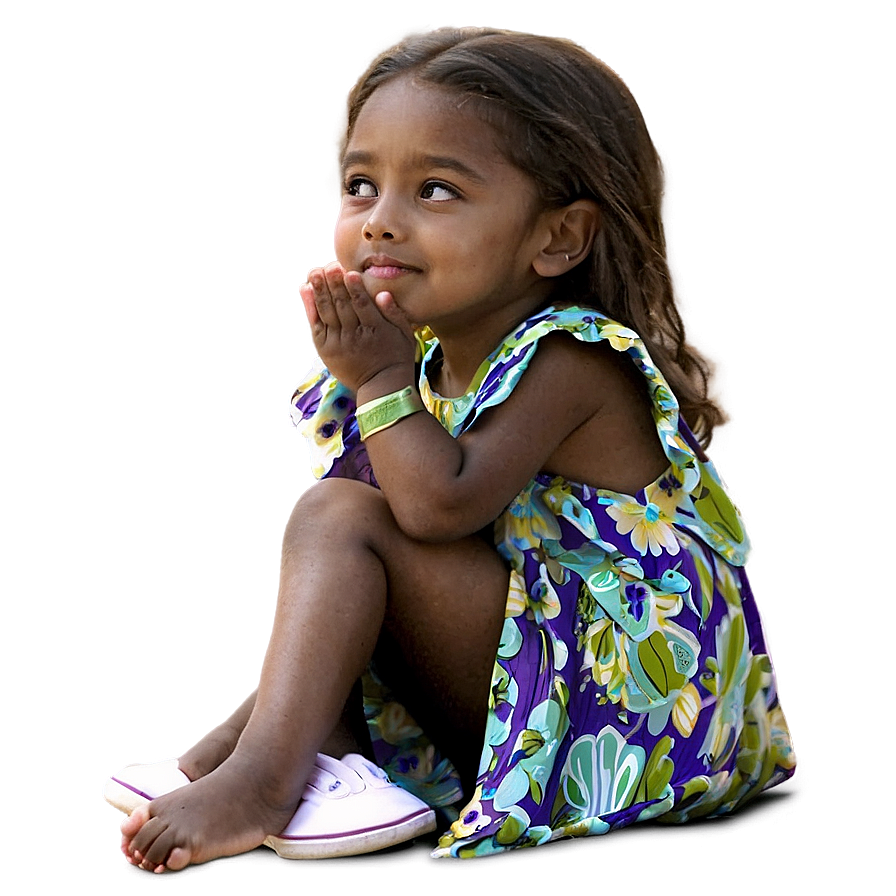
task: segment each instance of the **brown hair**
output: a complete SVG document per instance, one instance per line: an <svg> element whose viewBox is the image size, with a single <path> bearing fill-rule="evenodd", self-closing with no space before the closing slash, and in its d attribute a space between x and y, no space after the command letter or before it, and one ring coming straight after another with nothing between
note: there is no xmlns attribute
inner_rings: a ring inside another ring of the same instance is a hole
<svg viewBox="0 0 896 896"><path fill-rule="evenodd" d="M508 159L535 180L545 204L558 207L586 197L597 201L602 221L589 259L559 279L557 290L566 301L590 305L638 332L678 399L683 416L703 446L709 444L713 427L726 419L720 407L707 395L711 366L685 339L684 326L675 303L667 261L661 213L663 178L662 165L635 100L621 79L608 67L572 41L493 29L443 29L409 37L377 57L349 94L346 144L364 103L379 86L409 72L420 82L441 86L473 98L475 108L501 133Z"/></svg>

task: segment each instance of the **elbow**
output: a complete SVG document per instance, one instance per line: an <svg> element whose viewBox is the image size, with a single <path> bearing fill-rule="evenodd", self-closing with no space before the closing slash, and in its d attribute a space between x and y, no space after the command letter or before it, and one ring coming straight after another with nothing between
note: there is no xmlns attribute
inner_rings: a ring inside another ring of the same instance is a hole
<svg viewBox="0 0 896 896"><path fill-rule="evenodd" d="M409 506L393 511L397 525L407 536L417 541L428 543L446 543L458 540L479 531L492 520L479 517L471 507L452 502L432 503L416 502Z"/></svg>
<svg viewBox="0 0 896 896"><path fill-rule="evenodd" d="M427 543L448 543L459 539L475 530L468 531L463 527L448 519L437 518L433 515L415 514L406 518L396 519L399 527L407 536L416 541Z"/></svg>

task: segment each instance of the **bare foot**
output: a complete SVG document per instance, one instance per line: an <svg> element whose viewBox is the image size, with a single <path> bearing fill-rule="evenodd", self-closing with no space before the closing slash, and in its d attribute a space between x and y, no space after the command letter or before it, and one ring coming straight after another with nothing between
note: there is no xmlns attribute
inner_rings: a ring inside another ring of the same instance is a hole
<svg viewBox="0 0 896 896"><path fill-rule="evenodd" d="M261 845L267 836L281 832L295 812L299 797L284 802L271 795L270 786L249 770L249 764L229 760L198 780L133 811L122 825L122 850L129 862L150 871L180 870L188 865L249 851Z"/></svg>

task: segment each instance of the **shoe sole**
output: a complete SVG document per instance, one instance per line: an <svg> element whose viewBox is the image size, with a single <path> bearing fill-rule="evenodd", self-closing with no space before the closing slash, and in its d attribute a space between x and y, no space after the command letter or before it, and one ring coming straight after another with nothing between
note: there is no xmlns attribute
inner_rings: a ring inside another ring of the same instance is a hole
<svg viewBox="0 0 896 896"><path fill-rule="evenodd" d="M263 844L277 853L280 857L288 859L308 859L352 856L376 851L403 843L436 829L435 812L431 809L419 811L386 826L370 830L361 830L338 835L315 838L286 838L268 835ZM104 799L121 812L129 814L138 807L151 801L150 797L110 777L104 788Z"/></svg>
<svg viewBox="0 0 896 896"><path fill-rule="evenodd" d="M103 794L106 801L119 810L127 814L131 813L139 806L150 802L151 798L147 795L119 782L111 777L106 783Z"/></svg>
<svg viewBox="0 0 896 896"><path fill-rule="evenodd" d="M309 859L358 855L373 852L403 843L436 829L435 812L429 808L414 813L400 820L378 828L360 830L337 835L313 838L309 837L287 838L272 835L265 839L264 845L274 850L280 857L288 859Z"/></svg>

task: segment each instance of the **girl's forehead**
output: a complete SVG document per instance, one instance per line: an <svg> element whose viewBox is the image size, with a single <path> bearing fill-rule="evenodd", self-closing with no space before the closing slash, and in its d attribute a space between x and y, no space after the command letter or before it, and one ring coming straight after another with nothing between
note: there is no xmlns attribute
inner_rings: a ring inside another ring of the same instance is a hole
<svg viewBox="0 0 896 896"><path fill-rule="evenodd" d="M374 155L401 149L443 153L448 151L478 158L484 163L507 164L497 129L484 120L477 108L477 99L449 89L416 81L409 76L404 76L379 86L367 100L357 117L345 151L346 158L359 153Z"/></svg>

